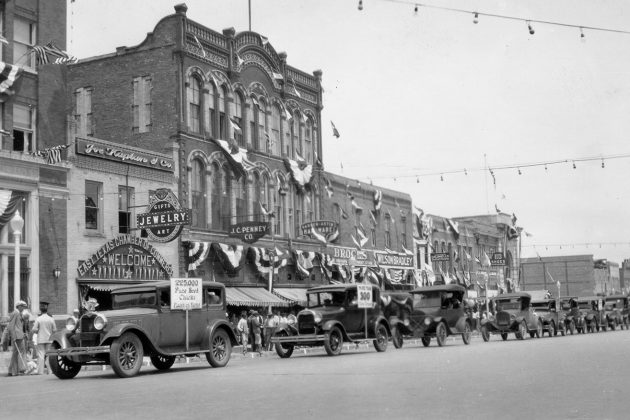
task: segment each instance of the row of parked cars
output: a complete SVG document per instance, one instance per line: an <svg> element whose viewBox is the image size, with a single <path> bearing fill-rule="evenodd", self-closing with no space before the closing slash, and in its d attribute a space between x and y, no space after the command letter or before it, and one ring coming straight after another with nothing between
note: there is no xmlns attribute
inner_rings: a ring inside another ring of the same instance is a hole
<svg viewBox="0 0 630 420"><path fill-rule="evenodd" d="M460 335L464 344L470 344L473 329L479 329L484 340L488 341L491 334L499 334L505 340L512 331L519 340L527 335L540 337L546 332L551 336L630 327L628 297L621 295L583 298L571 297L533 301L530 295L524 292L499 295L493 299L491 308L480 317L483 308L477 308L466 296L466 288L453 284L429 286L403 292L383 292L375 285L359 288L357 284L316 286L307 291L307 307L297 314L297 324L280 325L272 339L277 354L282 358L289 358L297 346L323 346L328 355L340 355L344 343L372 341L377 352L385 352L390 340L396 348L402 347L405 339L419 338L424 346L429 346L433 339L440 346L446 345L447 336ZM53 335L51 349L47 354L52 372L60 379L72 379L87 365L110 365L118 377L132 377L140 371L144 356L149 357L154 367L160 370L169 370L178 356L204 355L212 367L226 367L237 339L226 315L225 287L220 283L204 281L202 287L202 307L186 311L170 309L170 281L161 281L148 284L122 287L112 291L112 310L98 311L96 302L87 302L78 318L69 318L65 327Z"/></svg>

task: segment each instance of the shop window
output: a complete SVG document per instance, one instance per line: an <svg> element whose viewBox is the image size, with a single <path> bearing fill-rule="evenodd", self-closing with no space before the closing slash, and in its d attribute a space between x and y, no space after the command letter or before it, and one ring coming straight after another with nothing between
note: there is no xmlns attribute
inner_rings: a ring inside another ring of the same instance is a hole
<svg viewBox="0 0 630 420"><path fill-rule="evenodd" d="M100 212L102 192L102 183L91 181L85 181L85 228L91 230L101 230L101 212Z"/></svg>
<svg viewBox="0 0 630 420"><path fill-rule="evenodd" d="M141 77L133 77L133 102L132 106L133 118L133 122L132 133L143 133L151 131L152 107L152 78L148 76ZM199 100L197 91L197 101Z"/></svg>
<svg viewBox="0 0 630 420"><path fill-rule="evenodd" d="M123 234L127 234L131 232L132 224L132 214L134 198L134 187L120 186L118 188L118 199L119 203L118 207L119 233Z"/></svg>
<svg viewBox="0 0 630 420"><path fill-rule="evenodd" d="M35 111L31 105L13 104L13 151L30 152L35 152L34 137L34 133L35 121L34 123Z"/></svg>

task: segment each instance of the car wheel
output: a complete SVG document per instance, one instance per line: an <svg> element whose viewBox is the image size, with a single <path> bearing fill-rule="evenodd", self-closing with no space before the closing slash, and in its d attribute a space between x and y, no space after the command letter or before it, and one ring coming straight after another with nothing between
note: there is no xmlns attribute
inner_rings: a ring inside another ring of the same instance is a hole
<svg viewBox="0 0 630 420"><path fill-rule="evenodd" d="M443 347L446 343L446 341L448 334L446 326L443 322L438 323L438 324L436 328L436 339L438 346Z"/></svg>
<svg viewBox="0 0 630 420"><path fill-rule="evenodd" d="M470 344L472 335L472 332L470 324L466 321L464 327L464 331L462 334L462 339L465 345L466 345Z"/></svg>
<svg viewBox="0 0 630 420"><path fill-rule="evenodd" d="M174 356L168 356L158 354L150 356L151 362L156 369L161 370L167 370L172 367L175 361L176 357Z"/></svg>
<svg viewBox="0 0 630 420"><path fill-rule="evenodd" d="M376 329L375 340L373 340L373 345L377 352L385 352L387 348L388 341L388 337L387 328L382 324L377 324Z"/></svg>
<svg viewBox="0 0 630 420"><path fill-rule="evenodd" d="M575 322L571 320L569 330L571 334L572 335L576 334L576 329Z"/></svg>
<svg viewBox="0 0 630 420"><path fill-rule="evenodd" d="M213 367L218 368L226 366L229 361L231 354L231 342L225 330L221 329L215 330L210 339L210 346L209 350L206 354L206 358L209 364Z"/></svg>
<svg viewBox="0 0 630 420"><path fill-rule="evenodd" d="M115 373L122 378L132 377L138 373L141 367L144 354L142 344L138 336L131 332L126 332L121 336L114 340L110 348L110 363Z"/></svg>
<svg viewBox="0 0 630 420"><path fill-rule="evenodd" d="M525 339L528 332L527 326L525 322L525 320L518 325L518 330L516 335L517 339L522 340L524 340Z"/></svg>
<svg viewBox="0 0 630 420"><path fill-rule="evenodd" d="M550 322L548 329L548 336L551 337L556 336L557 334L556 327L555 329L555 324L552 320L552 322Z"/></svg>
<svg viewBox="0 0 630 420"><path fill-rule="evenodd" d="M566 335L566 331L567 327L565 323L563 322L561 325L561 327L559 331L561 335L561 336L565 336Z"/></svg>
<svg viewBox="0 0 630 420"><path fill-rule="evenodd" d="M488 342L490 338L490 334L487 327L485 325L481 327L481 335L484 342Z"/></svg>
<svg viewBox="0 0 630 420"><path fill-rule="evenodd" d="M536 333L535 331L536 338L541 338L543 335L543 326L541 321L539 320L538 320L537 324Z"/></svg>
<svg viewBox="0 0 630 420"><path fill-rule="evenodd" d="M280 358L289 358L292 354L294 350L294 344L275 343L275 348L276 352ZM287 332L286 331L282 331L279 335L279 336L284 337L288 336Z"/></svg>
<svg viewBox="0 0 630 420"><path fill-rule="evenodd" d="M610 327L611 331L615 331L616 327L616 320L614 320L614 321L610 323Z"/></svg>
<svg viewBox="0 0 630 420"><path fill-rule="evenodd" d="M324 342L324 346L326 351L329 356L335 356L340 354L342 350L343 338L341 331L338 327L334 327L325 334Z"/></svg>
<svg viewBox="0 0 630 420"><path fill-rule="evenodd" d="M421 341L424 347L428 347L429 346L431 341L431 337L426 337L426 336L421 338Z"/></svg>
<svg viewBox="0 0 630 420"><path fill-rule="evenodd" d="M56 376L60 379L71 379L75 377L79 372L81 368L81 365L73 362L62 356L50 355L48 358L49 365L52 372ZM53 349L60 349L59 345L53 343Z"/></svg>
<svg viewBox="0 0 630 420"><path fill-rule="evenodd" d="M606 332L608 327L607 327L606 323L605 323L601 325L601 330L604 332Z"/></svg>
<svg viewBox="0 0 630 420"><path fill-rule="evenodd" d="M394 347L398 349L403 347L403 338L401 333L399 329L395 326L393 327L392 328L392 340Z"/></svg>
<svg viewBox="0 0 630 420"><path fill-rule="evenodd" d="M503 341L506 341L508 338L508 333L501 333L500 335Z"/></svg>

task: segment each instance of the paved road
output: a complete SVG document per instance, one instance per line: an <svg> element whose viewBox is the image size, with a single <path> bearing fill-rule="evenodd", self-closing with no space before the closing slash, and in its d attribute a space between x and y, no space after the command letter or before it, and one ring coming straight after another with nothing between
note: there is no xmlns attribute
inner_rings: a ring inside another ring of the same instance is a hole
<svg viewBox="0 0 630 420"><path fill-rule="evenodd" d="M511 336L506 343L495 335L488 344L476 336L470 346L464 346L459 339L451 339L443 349L432 344L428 349L414 343L396 351L390 344L386 353L376 353L371 346L364 345L358 350L346 350L339 357L327 357L320 351L310 354L296 354L285 361L272 354L262 358L235 358L225 369L211 369L206 363L176 364L170 372L158 372L152 368L144 368L138 376L130 379L118 379L111 370L82 372L74 380L62 381L51 375L0 379L0 410L3 418L93 419L200 418L328 419L347 418L372 419L495 419L625 419L630 418L630 366L629 362L630 331L602 333L517 341Z"/></svg>

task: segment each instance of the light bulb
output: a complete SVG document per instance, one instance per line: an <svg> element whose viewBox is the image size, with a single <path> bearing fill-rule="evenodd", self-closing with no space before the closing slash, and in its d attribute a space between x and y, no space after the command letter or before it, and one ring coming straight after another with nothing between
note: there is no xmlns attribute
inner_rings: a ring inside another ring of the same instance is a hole
<svg viewBox="0 0 630 420"><path fill-rule="evenodd" d="M473 23L476 24L477 24L479 20L478 17L478 13L476 12L475 11L474 16Z"/></svg>
<svg viewBox="0 0 630 420"><path fill-rule="evenodd" d="M358 10L360 11L363 10L363 4L362 0L359 0L358 6Z"/></svg>
<svg viewBox="0 0 630 420"><path fill-rule="evenodd" d="M528 28L530 35L534 35L535 33L535 31L529 22L527 22L528 26Z"/></svg>

